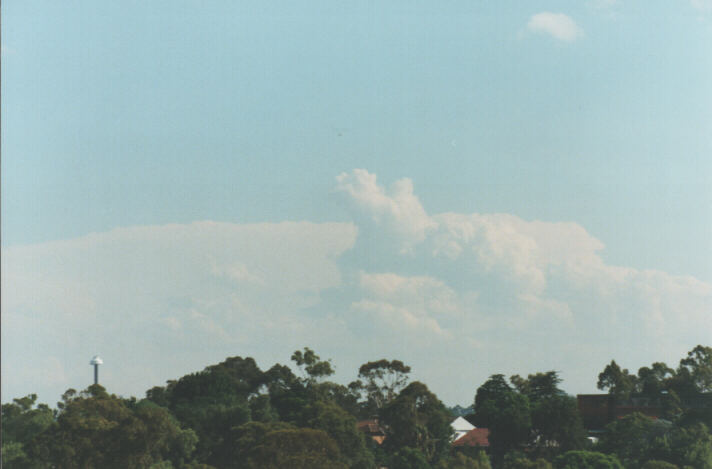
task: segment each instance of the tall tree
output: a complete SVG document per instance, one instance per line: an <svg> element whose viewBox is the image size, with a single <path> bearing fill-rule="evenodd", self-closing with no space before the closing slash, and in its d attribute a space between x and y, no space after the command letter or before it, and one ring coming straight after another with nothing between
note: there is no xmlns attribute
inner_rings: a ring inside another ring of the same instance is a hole
<svg viewBox="0 0 712 469"><path fill-rule="evenodd" d="M367 401L367 407L376 411L394 399L397 394L407 385L408 378L411 368L399 360L390 360L382 359L377 361L365 363L359 369L359 380L350 385L364 391Z"/></svg>
<svg viewBox="0 0 712 469"><path fill-rule="evenodd" d="M609 394L613 395L618 401L628 399L632 393L636 392L636 376L630 374L627 369L621 369L613 359L599 375L597 385L598 389L604 390L608 389Z"/></svg>
<svg viewBox="0 0 712 469"><path fill-rule="evenodd" d="M429 391L426 385L417 381L410 384L400 392L398 396L382 409L381 416L387 431L387 436L384 444L392 450L397 450L407 447L419 450L430 463L436 462L448 452L452 431L450 424L451 416L447 409L434 393Z"/></svg>
<svg viewBox="0 0 712 469"><path fill-rule="evenodd" d="M655 362L649 367L641 367L638 372L638 385L640 393L646 397L659 398L664 390L666 390L669 382L675 375L675 371L664 363L660 362Z"/></svg>
<svg viewBox="0 0 712 469"><path fill-rule="evenodd" d="M302 372L304 380L308 383L314 383L324 378L333 374L334 370L330 360L322 360L314 351L307 347L304 347L303 351L296 350L292 355L291 359L299 367Z"/></svg>
<svg viewBox="0 0 712 469"><path fill-rule="evenodd" d="M678 370L678 374L683 373L689 376L692 383L694 385L695 391L699 393L712 392L712 347L699 345L689 352L688 351L687 357L681 360Z"/></svg>
<svg viewBox="0 0 712 469"><path fill-rule="evenodd" d="M530 403L532 422L531 445L538 450L539 455L550 457L559 452L583 448L585 441L586 434L578 411L576 399L568 395L557 386L562 382L556 371L549 371L544 373L531 374L525 379L517 375L509 378L520 393L526 395Z"/></svg>
<svg viewBox="0 0 712 469"><path fill-rule="evenodd" d="M489 428L490 432L489 440L494 459L499 463L506 452L519 448L529 440L532 424L530 402L526 395L517 392L508 385L503 375L497 374L490 377L477 391L475 398L475 423L479 426Z"/></svg>
<svg viewBox="0 0 712 469"><path fill-rule="evenodd" d="M342 462L352 469L370 469L375 467L373 456L367 449L364 434L357 429L355 418L333 402L317 401L306 408L303 415L304 420L302 426L325 431L336 443L342 456Z"/></svg>

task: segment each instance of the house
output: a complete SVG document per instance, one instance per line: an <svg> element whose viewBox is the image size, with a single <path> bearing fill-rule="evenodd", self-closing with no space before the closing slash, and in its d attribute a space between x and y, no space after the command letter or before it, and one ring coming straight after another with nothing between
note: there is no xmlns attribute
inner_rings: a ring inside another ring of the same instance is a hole
<svg viewBox="0 0 712 469"><path fill-rule="evenodd" d="M454 432L452 444L454 446L467 447L481 447L485 448L489 447L489 440L488 442L489 430L486 428L477 428L468 421L462 417L459 417L450 424Z"/></svg>
<svg viewBox="0 0 712 469"><path fill-rule="evenodd" d="M368 420L364 420L357 422L357 428L361 431L365 433L367 437L372 439L376 444L381 445L385 439L386 435L384 429L380 425L378 419L370 419Z"/></svg>
<svg viewBox="0 0 712 469"><path fill-rule="evenodd" d="M477 447L488 448L490 444L488 439L489 435L489 429L485 428L473 428L473 429L454 441L453 440L452 446L457 447Z"/></svg>
<svg viewBox="0 0 712 469"><path fill-rule="evenodd" d="M475 428L475 426L461 416L458 417L450 424L454 432L453 441L458 439L466 434Z"/></svg>

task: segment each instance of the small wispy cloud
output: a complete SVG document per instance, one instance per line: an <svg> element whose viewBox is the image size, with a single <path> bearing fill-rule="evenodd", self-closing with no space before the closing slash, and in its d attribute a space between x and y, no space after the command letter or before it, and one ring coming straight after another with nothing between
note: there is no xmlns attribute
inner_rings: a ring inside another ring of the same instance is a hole
<svg viewBox="0 0 712 469"><path fill-rule="evenodd" d="M706 12L712 12L712 0L690 0L690 3L692 7L698 10Z"/></svg>
<svg viewBox="0 0 712 469"><path fill-rule="evenodd" d="M561 13L542 12L534 15L530 18L527 24L527 30L533 33L540 33L547 34L558 40L567 42L571 42L583 36L583 30L578 26L574 20L565 14Z"/></svg>

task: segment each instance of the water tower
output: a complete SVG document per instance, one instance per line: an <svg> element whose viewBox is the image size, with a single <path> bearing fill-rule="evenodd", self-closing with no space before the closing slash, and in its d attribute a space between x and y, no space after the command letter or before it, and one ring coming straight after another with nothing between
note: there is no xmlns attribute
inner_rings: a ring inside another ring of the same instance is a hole
<svg viewBox="0 0 712 469"><path fill-rule="evenodd" d="M94 366L94 384L97 385L98 383L98 369L99 365L103 364L103 360L97 355L95 355L90 362L91 363L89 364Z"/></svg>

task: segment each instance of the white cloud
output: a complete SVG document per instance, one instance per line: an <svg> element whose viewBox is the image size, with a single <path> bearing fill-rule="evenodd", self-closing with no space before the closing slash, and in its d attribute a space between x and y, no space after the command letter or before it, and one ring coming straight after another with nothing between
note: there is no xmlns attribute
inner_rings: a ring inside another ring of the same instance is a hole
<svg viewBox="0 0 712 469"><path fill-rule="evenodd" d="M542 12L534 15L530 18L527 24L527 28L530 32L547 34L559 40L569 42L576 40L583 35L583 30L577 25L575 21L565 14L561 13Z"/></svg>
<svg viewBox="0 0 712 469"><path fill-rule="evenodd" d="M430 220L429 227L416 238L407 230L392 225L411 223L406 219L366 217L375 228L390 233L401 233L401 241L410 246L406 256L396 248L389 264L411 273L407 276L392 274L361 274L360 281L363 298L351 305L356 310L378 314L391 322L392 329L401 333L398 322L412 329L426 330L429 323L433 332L445 334L460 345L474 339L482 349L495 354L503 367L518 363L523 367L532 366L565 369L568 363L591 363L590 352L577 354L574 343L583 349L603 352L599 363L592 364L589 371L594 380L600 366L619 352L631 359L665 360L659 353L680 353L708 339L704 331L712 330L712 286L691 277L675 276L664 272L611 265L602 259L604 244L576 223L527 221L510 214L468 214L446 213L431 215L422 210L418 218ZM370 193L383 193L372 175ZM536 355L519 348L534 343L539 351ZM380 210L377 206L355 204L359 210ZM570 340L572 349L562 358L560 352ZM439 310L433 306L438 298L448 307ZM525 357L513 357L517 352L530 353ZM504 369L490 371L508 372Z"/></svg>
<svg viewBox="0 0 712 469"><path fill-rule="evenodd" d="M362 169L355 169L350 173L342 173L337 178L336 192L343 193L357 209L368 214L374 222L385 227L401 240L403 252L409 251L413 245L421 242L429 231L436 227L436 223L428 217L418 198L413 193L413 185L411 180L406 178L396 181L388 192L377 184L377 176Z"/></svg>

